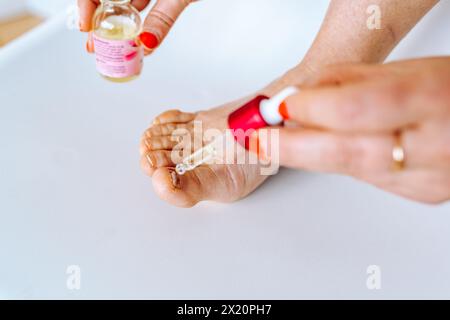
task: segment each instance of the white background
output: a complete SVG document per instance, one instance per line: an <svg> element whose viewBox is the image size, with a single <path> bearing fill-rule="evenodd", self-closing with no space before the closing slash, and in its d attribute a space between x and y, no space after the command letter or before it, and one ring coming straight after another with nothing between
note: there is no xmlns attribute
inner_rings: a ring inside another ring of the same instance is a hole
<svg viewBox="0 0 450 320"><path fill-rule="evenodd" d="M234 204L204 203L192 209L177 209L162 202L153 194L150 180L139 169L138 144L140 135L154 116L168 108L195 110L212 107L255 91L299 62L319 29L328 1L212 0L197 3L187 10L161 48L146 60L144 74L136 82L120 85L108 83L96 74L93 57L84 52L85 35L65 29L65 17L58 17L0 51L0 298L364 298L450 298L450 205L431 207L401 199L349 178L283 170L246 199ZM442 1L396 50L391 59L450 53L448 35L450 2ZM366 267L379 264L382 271L382 290L372 292L366 288ZM66 267L79 264L82 272L81 291L71 291L66 288Z"/></svg>

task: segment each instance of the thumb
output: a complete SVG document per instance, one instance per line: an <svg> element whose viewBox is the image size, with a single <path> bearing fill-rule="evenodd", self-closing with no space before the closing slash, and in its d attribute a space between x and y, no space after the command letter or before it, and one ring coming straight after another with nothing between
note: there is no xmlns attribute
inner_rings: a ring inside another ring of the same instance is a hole
<svg viewBox="0 0 450 320"><path fill-rule="evenodd" d="M157 48L167 35L177 19L184 10L193 0L158 0L145 19L143 27L143 31L140 35L139 38L140 43L144 46L146 54L150 54L153 50Z"/></svg>

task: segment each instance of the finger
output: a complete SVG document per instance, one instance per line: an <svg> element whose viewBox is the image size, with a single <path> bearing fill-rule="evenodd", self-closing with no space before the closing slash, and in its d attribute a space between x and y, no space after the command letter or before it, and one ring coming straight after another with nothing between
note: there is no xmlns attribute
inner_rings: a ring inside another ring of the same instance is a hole
<svg viewBox="0 0 450 320"><path fill-rule="evenodd" d="M334 133L325 131L305 130L297 128L282 128L280 132L279 141L280 165L314 171L351 175L361 179L382 173L392 173L394 165L392 153L397 141L393 134L365 134L357 135ZM407 156L406 161L407 169L424 168L429 162L429 157L420 153L420 146L410 145L410 140L403 141L403 147Z"/></svg>
<svg viewBox="0 0 450 320"><path fill-rule="evenodd" d="M97 7L100 3L100 0L78 0L78 4L80 16L80 22L79 28L80 26L80 31L87 32L91 30L92 28L92 19Z"/></svg>
<svg viewBox="0 0 450 320"><path fill-rule="evenodd" d="M132 0L131 4L138 10L141 11L145 9L149 4L152 1L150 0Z"/></svg>
<svg viewBox="0 0 450 320"><path fill-rule="evenodd" d="M381 81L366 81L347 84L341 87L331 87L306 89L286 99L287 112L290 118L306 126L325 128L348 132L359 132L388 131L417 123L425 117L430 108L424 108L417 96L414 83L408 80L391 79L387 78Z"/></svg>
<svg viewBox="0 0 450 320"><path fill-rule="evenodd" d="M150 53L159 46L159 45L164 39L182 12L192 0L158 0L148 15L144 22L143 31L139 37L139 41L143 44L146 54Z"/></svg>
<svg viewBox="0 0 450 320"><path fill-rule="evenodd" d="M407 130L402 133L402 144L406 150L405 151L406 158L418 165L421 168L431 170L441 170L447 172L450 167L450 129L446 123L441 127L434 121L432 125L425 124L413 130Z"/></svg>
<svg viewBox="0 0 450 320"><path fill-rule="evenodd" d="M448 187L450 179L450 175L441 173L443 171L431 170L415 170L411 171L407 171L395 174L389 173L374 175L363 180L379 188L384 190L412 200L430 204L436 204L441 203L450 199L450 190Z"/></svg>
<svg viewBox="0 0 450 320"><path fill-rule="evenodd" d="M94 43L93 38L92 32L89 32L88 34L88 38L86 44L86 49L88 53L94 53L95 51Z"/></svg>
<svg viewBox="0 0 450 320"><path fill-rule="evenodd" d="M329 173L338 173L359 176L364 172L368 173L372 172L389 171L392 165L391 151L394 145L390 136L386 135L377 135L351 136L326 132L297 129L281 129L279 142L280 148L280 163L285 166Z"/></svg>

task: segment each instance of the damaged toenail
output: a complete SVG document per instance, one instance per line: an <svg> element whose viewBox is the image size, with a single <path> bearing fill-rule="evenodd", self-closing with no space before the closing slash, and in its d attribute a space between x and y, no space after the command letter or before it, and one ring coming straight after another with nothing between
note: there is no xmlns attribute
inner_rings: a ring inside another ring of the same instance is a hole
<svg viewBox="0 0 450 320"><path fill-rule="evenodd" d="M154 167L154 163L150 155L146 155L147 160L150 166L153 167Z"/></svg>
<svg viewBox="0 0 450 320"><path fill-rule="evenodd" d="M180 177L178 175L175 171L171 171L170 174L170 175L172 178L172 185L176 188L180 189L181 185Z"/></svg>

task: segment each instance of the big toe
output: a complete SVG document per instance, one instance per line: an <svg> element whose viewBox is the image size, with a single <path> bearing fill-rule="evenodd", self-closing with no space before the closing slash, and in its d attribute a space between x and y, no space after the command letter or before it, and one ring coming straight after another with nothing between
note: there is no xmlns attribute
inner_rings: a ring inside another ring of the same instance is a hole
<svg viewBox="0 0 450 320"><path fill-rule="evenodd" d="M206 195L204 194L201 181L197 178L193 172L189 172L182 176L177 174L173 168L158 168L153 174L152 178L153 186L157 195L163 200L171 204L179 207L188 208L193 206L204 199Z"/></svg>
<svg viewBox="0 0 450 320"><path fill-rule="evenodd" d="M155 171L152 177L154 189L160 198L175 206L184 207L191 207L199 202L210 200L220 202L233 202L246 194L243 178L241 171L242 167L237 165L213 165L211 166L201 166L183 175L178 175L173 168L160 168Z"/></svg>

